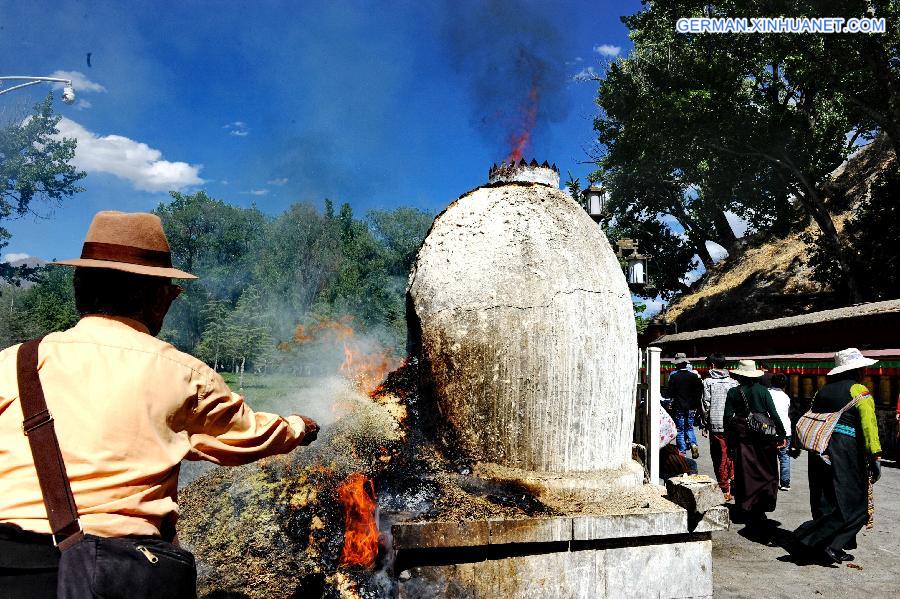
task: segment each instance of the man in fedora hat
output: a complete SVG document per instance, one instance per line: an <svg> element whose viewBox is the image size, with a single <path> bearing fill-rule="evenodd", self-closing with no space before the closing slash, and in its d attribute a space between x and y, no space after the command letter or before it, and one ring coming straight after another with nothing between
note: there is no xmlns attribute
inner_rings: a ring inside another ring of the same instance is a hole
<svg viewBox="0 0 900 599"><path fill-rule="evenodd" d="M319 428L312 419L295 415L285 417L251 410L214 370L201 361L156 338L171 303L181 291L171 280L197 278L172 266L170 249L159 218L151 213L98 212L90 226L80 258L57 263L76 267L74 275L75 302L82 318L72 329L47 335L37 347L38 377L52 418L81 528L90 537L173 537L177 512L176 495L179 464L184 459L205 460L222 465L240 465L313 442ZM23 434L23 410L17 376L17 345L0 353L0 587L3 597L56 597L56 552L51 530L28 439Z"/></svg>
<svg viewBox="0 0 900 599"><path fill-rule="evenodd" d="M689 362L685 353L677 353L672 361L676 368L669 376L666 392L666 397L671 399L673 416L677 428L676 445L678 450L684 455L690 448L693 460L699 458L699 450L694 429L696 415L701 406L701 400L703 393L703 385L698 375L689 368Z"/></svg>
<svg viewBox="0 0 900 599"><path fill-rule="evenodd" d="M827 443L826 457L813 451L809 451L809 468L810 502L813 518L796 529L795 534L798 541L816 557L829 564L854 560L853 556L844 550L856 547L856 536L868 520L868 481L877 482L881 475L880 459L881 453L874 399L868 389L860 383L864 368L874 365L878 361L865 357L856 347L838 351L834 356L835 367L828 372L828 383L817 392L810 409L813 414L841 413Z"/></svg>

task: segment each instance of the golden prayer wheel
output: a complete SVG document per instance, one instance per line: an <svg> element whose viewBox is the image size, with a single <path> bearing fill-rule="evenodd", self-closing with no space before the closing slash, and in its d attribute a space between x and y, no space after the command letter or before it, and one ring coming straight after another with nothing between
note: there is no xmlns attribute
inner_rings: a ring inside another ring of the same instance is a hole
<svg viewBox="0 0 900 599"><path fill-rule="evenodd" d="M799 397L800 389L800 374L790 374L789 377L789 381L790 393L791 397L795 398Z"/></svg>
<svg viewBox="0 0 900 599"><path fill-rule="evenodd" d="M812 377L803 377L801 380L802 384L803 394L803 398L810 398L814 397L815 392L814 385L814 381Z"/></svg>
<svg viewBox="0 0 900 599"><path fill-rule="evenodd" d="M816 390L818 390L825 386L827 383L827 377L824 375L820 375L816 377Z"/></svg>
<svg viewBox="0 0 900 599"><path fill-rule="evenodd" d="M878 395L879 403L889 406L892 404L891 381L889 376L879 376Z"/></svg>

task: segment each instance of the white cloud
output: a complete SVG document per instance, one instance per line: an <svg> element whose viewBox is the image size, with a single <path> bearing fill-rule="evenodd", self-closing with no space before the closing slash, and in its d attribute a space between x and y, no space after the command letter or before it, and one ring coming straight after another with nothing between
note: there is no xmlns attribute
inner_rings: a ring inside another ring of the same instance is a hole
<svg viewBox="0 0 900 599"><path fill-rule="evenodd" d="M282 186L288 183L289 179L287 178L277 178L268 181L267 184L270 185Z"/></svg>
<svg viewBox="0 0 900 599"><path fill-rule="evenodd" d="M602 44L593 48L594 52L607 57L614 57L619 55L621 51L621 47L609 44Z"/></svg>
<svg viewBox="0 0 900 599"><path fill-rule="evenodd" d="M102 85L88 79L86 75L78 71L67 71L57 70L49 75L49 77L67 79L72 81L72 85L75 91L90 92L107 92L106 88ZM61 83L56 83L53 88L62 89L65 85Z"/></svg>
<svg viewBox="0 0 900 599"><path fill-rule="evenodd" d="M592 66L589 66L584 68L573 76L573 79L577 81L582 81L591 80L597 78L598 74Z"/></svg>
<svg viewBox="0 0 900 599"><path fill-rule="evenodd" d="M234 121L236 122L229 123L223 126L223 129L229 130L229 134L235 136L243 137L249 135L249 130L245 122L239 121Z"/></svg>
<svg viewBox="0 0 900 599"><path fill-rule="evenodd" d="M262 196L266 195L269 193L269 189L255 189L257 190L253 190L242 192L240 192L247 195Z"/></svg>
<svg viewBox="0 0 900 599"><path fill-rule="evenodd" d="M11 263L19 260L23 260L31 257L30 254L24 253L8 253L3 255L2 262L7 263Z"/></svg>
<svg viewBox="0 0 900 599"><path fill-rule="evenodd" d="M712 258L714 262L718 262L729 256L729 254L726 249L719 244L715 242L707 240L705 243L707 250Z"/></svg>
<svg viewBox="0 0 900 599"><path fill-rule="evenodd" d="M71 119L62 117L58 125L59 137L75 138L78 143L73 163L78 168L88 172L107 173L128 181L138 190L153 192L161 192L181 189L191 185L203 184L204 180L198 176L203 165L194 165L184 162L173 162L162 159L162 152L143 143L118 135L99 136Z"/></svg>
<svg viewBox="0 0 900 599"><path fill-rule="evenodd" d="M83 99L78 99L75 105L75 109L80 110L88 109L92 107L92 103L90 101Z"/></svg>

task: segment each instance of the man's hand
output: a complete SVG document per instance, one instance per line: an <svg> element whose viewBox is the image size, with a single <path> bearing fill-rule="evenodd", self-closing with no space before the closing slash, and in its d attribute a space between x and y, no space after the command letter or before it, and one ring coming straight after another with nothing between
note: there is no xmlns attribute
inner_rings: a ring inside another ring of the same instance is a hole
<svg viewBox="0 0 900 599"><path fill-rule="evenodd" d="M783 438L778 442L777 447L779 449L781 449L787 446L788 443L786 438Z"/></svg>
<svg viewBox="0 0 900 599"><path fill-rule="evenodd" d="M700 429L702 437L708 437L708 429L704 428L702 428Z"/></svg>
<svg viewBox="0 0 900 599"><path fill-rule="evenodd" d="M305 433L301 443L302 446L307 446L316 440L320 427L314 420L308 417L300 415L295 415L303 420L305 427Z"/></svg>
<svg viewBox="0 0 900 599"><path fill-rule="evenodd" d="M870 460L870 474L871 480L873 484L879 481L881 477L881 471L880 458L876 457L872 457Z"/></svg>

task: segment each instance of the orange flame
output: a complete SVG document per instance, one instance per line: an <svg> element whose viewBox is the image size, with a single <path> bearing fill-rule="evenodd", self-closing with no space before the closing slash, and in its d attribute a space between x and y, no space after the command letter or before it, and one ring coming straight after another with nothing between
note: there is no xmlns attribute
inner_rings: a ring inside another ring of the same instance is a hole
<svg viewBox="0 0 900 599"><path fill-rule="evenodd" d="M344 509L345 519L345 537L339 565L360 565L368 569L374 565L378 550L379 533L376 518L376 497L372 481L360 472L349 475L337 489L338 498Z"/></svg>
<svg viewBox="0 0 900 599"><path fill-rule="evenodd" d="M345 359L340 369L360 390L370 396L375 392L388 374L400 365L401 361L393 357L390 351L377 343L367 351L363 351L359 344L352 339L344 342L344 349Z"/></svg>
<svg viewBox="0 0 900 599"><path fill-rule="evenodd" d="M524 152L530 145L531 132L536 122L539 100L538 89L536 85L532 85L528 95L520 130L510 134L510 144L511 148L510 153L506 160L512 162L520 160L523 156Z"/></svg>
<svg viewBox="0 0 900 599"><path fill-rule="evenodd" d="M331 319L325 318L321 319L309 326L298 324L295 329L293 335L293 342L300 344L305 344L316 340L326 334L330 334L338 341L343 341L354 336L354 331L350 324L353 319L351 316L345 316L339 319Z"/></svg>
<svg viewBox="0 0 900 599"><path fill-rule="evenodd" d="M392 352L376 341L360 340L356 335L352 325L353 317L345 316L338 319L323 318L309 325L297 324L292 336L293 342L299 345L310 343L325 338L343 345L344 360L338 369L359 389L370 396L384 380L388 373L401 365L401 360L393 356Z"/></svg>

